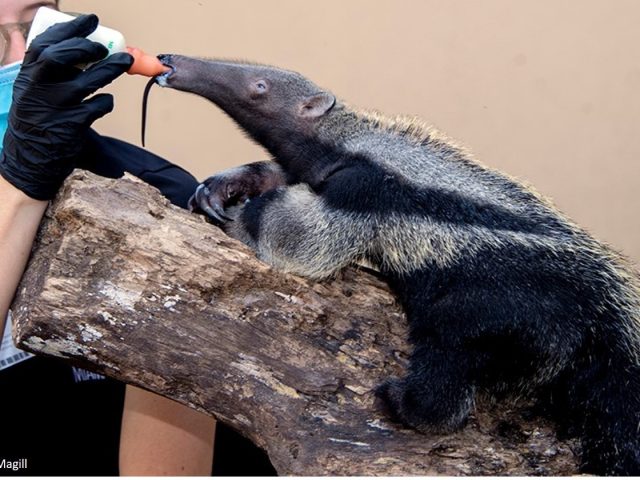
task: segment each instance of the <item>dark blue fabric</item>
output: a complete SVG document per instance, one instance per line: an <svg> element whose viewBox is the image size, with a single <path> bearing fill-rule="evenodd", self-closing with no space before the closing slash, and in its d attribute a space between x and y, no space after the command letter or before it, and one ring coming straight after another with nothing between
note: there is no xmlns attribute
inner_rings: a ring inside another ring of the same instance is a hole
<svg viewBox="0 0 640 480"><path fill-rule="evenodd" d="M0 459L14 460L27 459L26 468L16 471L2 469L0 475L67 476L117 476L120 428L124 397L124 384L108 378L83 381L77 381L72 368L58 359L37 356L0 372L0 409L2 420L0 439Z"/></svg>
<svg viewBox="0 0 640 480"><path fill-rule="evenodd" d="M108 178L119 178L127 172L139 178L149 184L159 189L164 196L175 205L185 208L190 197L194 192L199 183L194 176L182 168L144 149L114 138L103 136L91 129L87 137L86 146L79 167Z"/></svg>

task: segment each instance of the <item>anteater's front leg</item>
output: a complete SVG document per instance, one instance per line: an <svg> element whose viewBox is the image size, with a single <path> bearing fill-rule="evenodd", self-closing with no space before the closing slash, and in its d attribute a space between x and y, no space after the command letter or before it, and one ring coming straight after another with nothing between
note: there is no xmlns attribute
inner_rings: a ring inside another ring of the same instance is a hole
<svg viewBox="0 0 640 480"><path fill-rule="evenodd" d="M231 236L242 241L254 249L260 259L284 271L316 279L326 278L355 261L363 257L372 243L374 229L357 215L329 208L321 197L306 184L300 183L269 191L226 210L224 214L232 219L223 225L224 230Z"/></svg>

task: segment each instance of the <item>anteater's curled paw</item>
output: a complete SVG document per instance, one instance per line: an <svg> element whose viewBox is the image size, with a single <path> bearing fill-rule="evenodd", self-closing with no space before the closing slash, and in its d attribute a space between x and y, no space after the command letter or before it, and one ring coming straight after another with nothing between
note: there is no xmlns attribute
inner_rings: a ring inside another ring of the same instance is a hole
<svg viewBox="0 0 640 480"><path fill-rule="evenodd" d="M440 398L432 392L422 386L407 385L407 381L403 379L391 379L379 386L376 391L376 395L383 402L383 408L392 419L397 422L426 434L443 433L449 433L459 429L465 425L473 402L468 398L460 398L448 402L446 398Z"/></svg>
<svg viewBox="0 0 640 480"><path fill-rule="evenodd" d="M221 225L234 219L226 212L229 207L242 203L260 192L255 192L254 185L250 178L250 173L241 168L234 168L222 172L208 178L198 186L195 192L189 201L189 209L192 211L201 211L205 213L216 223Z"/></svg>

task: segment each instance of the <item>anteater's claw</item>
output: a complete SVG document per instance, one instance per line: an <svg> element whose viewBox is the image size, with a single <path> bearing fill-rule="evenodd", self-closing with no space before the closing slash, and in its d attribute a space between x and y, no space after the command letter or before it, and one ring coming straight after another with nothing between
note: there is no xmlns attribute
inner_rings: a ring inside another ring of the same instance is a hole
<svg viewBox="0 0 640 480"><path fill-rule="evenodd" d="M207 197L209 193L208 188L204 184L200 184L197 188L192 198L193 198L196 209L204 210L206 205L208 205Z"/></svg>
<svg viewBox="0 0 640 480"><path fill-rule="evenodd" d="M189 212L196 212L199 208L198 203L197 205L196 197L195 193L189 198L187 206Z"/></svg>
<svg viewBox="0 0 640 480"><path fill-rule="evenodd" d="M217 203L207 205L204 209L207 214L219 222L224 223L228 221L233 221L233 219L229 217L224 213L224 209Z"/></svg>
<svg viewBox="0 0 640 480"><path fill-rule="evenodd" d="M187 207L190 212L198 212L200 209L200 204L201 192L205 185L201 184L196 188L196 190L191 196L188 201Z"/></svg>
<svg viewBox="0 0 640 480"><path fill-rule="evenodd" d="M205 184L200 184L197 188L195 192L189 200L188 206L191 211L195 211L199 210L204 212L213 220L217 223L222 224L228 221L232 221L234 220L225 214L223 206L214 198L210 198L212 197L210 189Z"/></svg>

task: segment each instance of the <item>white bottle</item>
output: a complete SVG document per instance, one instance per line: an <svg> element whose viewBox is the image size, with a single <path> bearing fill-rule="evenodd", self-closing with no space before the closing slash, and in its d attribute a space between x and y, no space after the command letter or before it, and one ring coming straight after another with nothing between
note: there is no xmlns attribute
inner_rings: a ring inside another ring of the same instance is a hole
<svg viewBox="0 0 640 480"><path fill-rule="evenodd" d="M28 48L35 37L42 33L48 28L54 24L72 21L75 17L47 7L40 7L35 16L27 39L26 46ZM99 25L95 31L87 37L89 40L100 43L106 47L109 51L108 56L117 53L126 51L126 46L124 36L119 32L113 29Z"/></svg>

